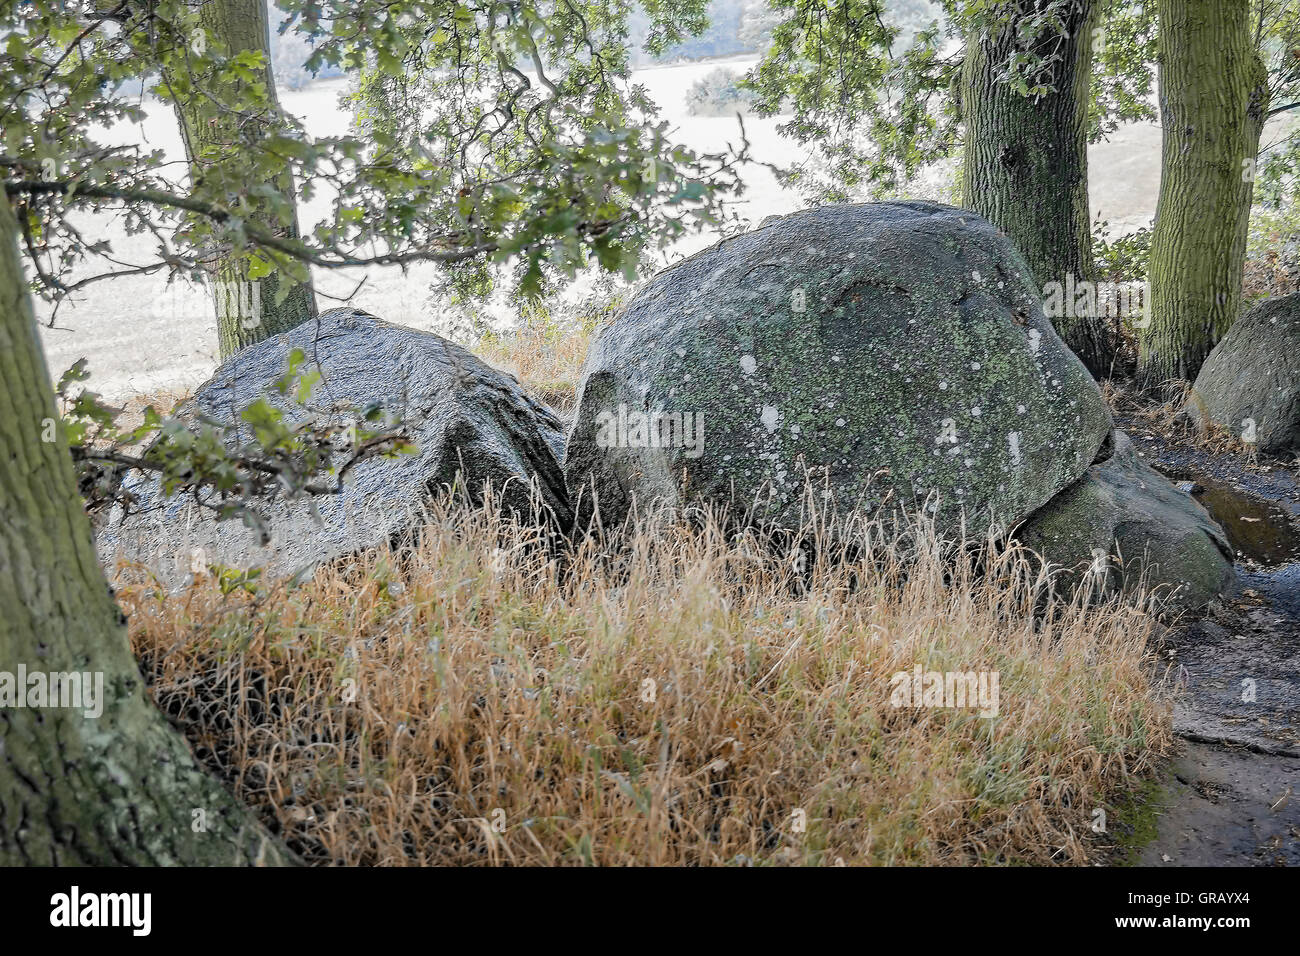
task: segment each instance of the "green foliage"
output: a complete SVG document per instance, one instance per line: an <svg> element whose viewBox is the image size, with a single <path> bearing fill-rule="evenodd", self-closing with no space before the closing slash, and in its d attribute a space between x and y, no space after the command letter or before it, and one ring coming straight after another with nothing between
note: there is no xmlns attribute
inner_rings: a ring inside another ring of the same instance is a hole
<svg viewBox="0 0 1300 956"><path fill-rule="evenodd" d="M995 81L1033 99L1050 92L1059 67L1061 40L1069 28L1067 15L1079 0L930 0L930 22L922 27L915 5L872 0L770 0L783 15L767 55L747 83L759 94L757 112L772 116L788 104L795 116L781 130L800 142L817 146L820 163L796 173L817 201L842 201L864 195L874 198L894 194L923 168L954 153L961 145L961 73L969 38L1010 36L1009 53L993 66ZM1125 88L1109 94L1120 102Z"/></svg>
<svg viewBox="0 0 1300 956"><path fill-rule="evenodd" d="M795 113L782 132L817 148L818 160L793 175L817 202L895 194L922 167L950 154L961 145L960 73L969 39L1013 32L1011 51L995 68L996 79L1029 98L1049 92L1068 13L1080 0L928 0L933 26L920 28L917 5L877 0L769 0L780 17L769 51L747 82L758 95L758 113L772 116L787 106ZM1157 20L1154 0L1094 0L1102 7L1093 36L1094 61L1089 131L1094 142L1128 121L1159 119L1154 103ZM1295 0L1252 0L1259 24L1257 40L1268 65L1273 109L1283 102L1300 106L1300 3ZM1264 177L1295 169L1291 158L1271 158L1261 169Z"/></svg>
<svg viewBox="0 0 1300 956"><path fill-rule="evenodd" d="M221 594L227 597L237 592L242 592L255 597L261 592L261 580L264 570L260 568L239 569L220 564L210 565L210 570L214 573Z"/></svg>
<svg viewBox="0 0 1300 956"><path fill-rule="evenodd" d="M1093 43L1093 97L1089 120L1090 139L1095 142L1117 129L1121 123L1133 121L1157 121L1159 117L1153 102L1157 39L1156 5L1152 0L1105 0L1102 18Z"/></svg>
<svg viewBox="0 0 1300 956"><path fill-rule="evenodd" d="M1108 238L1109 222L1099 221L1093 225L1092 242L1094 263L1099 279L1115 283L1138 282L1147 280L1152 233L1151 227L1143 227L1134 232L1111 239Z"/></svg>
<svg viewBox="0 0 1300 956"><path fill-rule="evenodd" d="M514 281L528 297L588 264L631 278L645 251L664 247L692 229L715 225L722 217L720 198L741 188L733 154L699 156L672 143L645 90L629 83L625 4L591 0L582 5L541 8L490 3L477 19L450 21L435 29L422 21L404 28L405 50L399 63L368 57L355 101L358 127L374 142L374 156L439 180L444 190L457 198L444 223L447 230L479 229L485 223L508 221L527 227L525 234L488 256L450 263L459 295L482 294L500 278L489 266L508 260L519 262ZM657 50L706 25L702 0L645 3L653 24L646 45ZM337 53L326 42L322 55Z"/></svg>
<svg viewBox="0 0 1300 956"><path fill-rule="evenodd" d="M949 92L957 79L961 58L947 53L956 32L953 23L937 21L916 33L910 45L898 56L893 49L902 28L887 21L888 12L882 0L816 0L810 4L790 0L771 0L772 7L783 14L767 55L746 82L757 95L756 112L767 116L789 109L794 117L779 129L802 144L816 144L822 167L801 169L792 178L820 201L844 201L863 189L876 193L894 188L924 165L948 154L956 142L958 116ZM947 0L934 9L937 18L950 7Z"/></svg>
<svg viewBox="0 0 1300 956"><path fill-rule="evenodd" d="M1300 199L1293 186L1272 195L1265 193L1253 207L1249 231L1243 290L1245 300L1248 305L1263 299L1300 291Z"/></svg>
<svg viewBox="0 0 1300 956"><path fill-rule="evenodd" d="M1242 294L1248 305L1267 297L1288 294L1300 288L1300 115L1295 112L1300 106L1300 3L1295 0L1252 0L1256 43L1269 76L1269 115L1276 120L1265 131L1254 168L1254 189Z"/></svg>
<svg viewBox="0 0 1300 956"><path fill-rule="evenodd" d="M626 3L604 0L537 6L490 0L278 0L284 31L309 44L306 70L364 72L365 122L346 135L313 137L277 109L261 74L262 54L230 51L200 27L194 3L177 0L130 5L36 0L0 11L0 97L7 106L2 155L6 191L17 206L39 291L55 300L101 276L162 269L199 278L202 250L219 248L244 257L259 273L273 269L301 279L308 263L324 267L430 261L468 268L521 262L521 285L535 293L546 275L566 276L590 265L621 274L633 271L640 254L721 219L721 197L740 188L734 151L701 157L673 143L645 93L627 80ZM205 157L205 173L187 185L154 150L106 143L102 131L121 121L144 119L139 102L121 91L159 75L158 95L181 102L197 91L245 137ZM69 282L69 273L87 260L118 264L109 241L85 242L68 217L80 207L120 209L130 233L149 232L159 241L154 261ZM662 48L705 26L703 0L644 0L654 26L647 44ZM283 227L291 220L294 200L269 184L289 170L306 198L330 194L329 214L293 239L259 221L267 212Z"/></svg>
<svg viewBox="0 0 1300 956"><path fill-rule="evenodd" d="M878 0L820 0L807 4L791 0L770 0L781 15L766 56L745 83L757 96L754 110L766 116L789 110L794 116L779 129L802 144L815 144L822 162L819 168L804 168L793 177L813 197L828 203L852 198L857 190L876 185L888 190L924 164L948 152L956 133L956 115L949 108L931 109L931 100L944 99L959 63L940 54L948 31L937 25L920 33L899 61L893 58L892 45L900 30L884 21L885 5Z"/></svg>
<svg viewBox="0 0 1300 956"><path fill-rule="evenodd" d="M681 39L669 40L665 32L667 26L662 15L654 16L649 12L653 7L629 7L626 23L629 62L635 69L652 62L666 62L681 58L690 59L709 56L735 54L742 45L738 35L739 0L709 0L693 11L690 23L675 24Z"/></svg>
<svg viewBox="0 0 1300 956"><path fill-rule="evenodd" d="M1295 0L1252 0L1252 11L1254 15L1256 43L1269 75L1270 113L1276 116L1300 107L1300 3ZM1291 131L1292 139L1296 131L1293 126Z"/></svg>

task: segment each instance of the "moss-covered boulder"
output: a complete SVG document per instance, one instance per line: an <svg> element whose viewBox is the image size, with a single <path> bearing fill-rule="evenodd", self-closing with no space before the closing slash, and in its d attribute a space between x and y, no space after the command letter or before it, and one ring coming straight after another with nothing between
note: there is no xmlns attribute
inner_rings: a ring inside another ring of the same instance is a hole
<svg viewBox="0 0 1300 956"><path fill-rule="evenodd" d="M605 520L622 518L633 500L676 507L701 499L757 509L755 515L779 524L797 525L806 480L840 507L876 507L887 497L910 507L923 504L937 514L942 529L956 530L963 512L977 525L1019 522L1081 476L1091 464L1112 424L1095 382L1046 320L1031 275L1010 241L979 215L931 202L826 206L767 221L758 230L720 243L658 275L598 337L589 354L564 463L571 494L588 510L594 495Z"/></svg>
<svg viewBox="0 0 1300 956"><path fill-rule="evenodd" d="M1065 572L1061 581L1071 586L1084 583L1101 593L1143 585L1151 589L1160 604L1171 609L1200 608L1225 591L1234 579L1232 550L1222 531L1201 505L1139 459L1131 441L1123 431L1114 431L1110 455L1036 513L1017 531L1017 539Z"/></svg>
<svg viewBox="0 0 1300 956"><path fill-rule="evenodd" d="M1260 451L1273 454L1300 450L1300 293L1265 300L1243 314L1211 352L1194 383L1187 411L1204 431L1211 423L1226 429L1247 444L1252 444Z"/></svg>

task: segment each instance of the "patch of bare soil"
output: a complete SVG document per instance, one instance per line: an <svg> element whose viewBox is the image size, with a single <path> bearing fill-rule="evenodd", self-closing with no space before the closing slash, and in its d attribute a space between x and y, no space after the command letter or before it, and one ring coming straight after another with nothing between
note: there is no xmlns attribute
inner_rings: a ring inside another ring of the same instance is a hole
<svg viewBox="0 0 1300 956"><path fill-rule="evenodd" d="M1170 775L1153 808L1158 815L1157 837L1142 850L1135 863L1145 866L1255 866L1300 865L1300 793L1300 761L1263 755L1231 746L1189 742L1171 767Z"/></svg>

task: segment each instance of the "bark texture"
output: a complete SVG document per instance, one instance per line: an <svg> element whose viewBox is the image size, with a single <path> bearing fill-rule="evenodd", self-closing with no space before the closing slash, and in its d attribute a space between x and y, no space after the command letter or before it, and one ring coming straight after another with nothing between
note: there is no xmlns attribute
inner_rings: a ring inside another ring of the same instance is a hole
<svg viewBox="0 0 1300 956"><path fill-rule="evenodd" d="M102 674L102 714L86 717L84 706L9 706L0 709L0 865L37 864L233 864L290 862L291 855L196 762L183 739L145 696L141 674L128 645L125 623L97 562L66 443L53 424L57 411L17 251L15 222L8 202L0 198L0 669L15 679L18 671Z"/></svg>
<svg viewBox="0 0 1300 956"><path fill-rule="evenodd" d="M1017 22L1049 6L1048 0L1014 0L1007 13L1007 26L996 33L969 38L962 79L962 107L966 130L962 201L1006 233L1024 256L1038 284L1093 279L1088 188L1087 127L1090 93L1093 29L1099 19L1099 4L1092 0L1071 0L1061 12L1065 30L1047 32L1030 51L1040 55L1059 54L1046 80L1053 90L1038 97L1025 97L997 78L1011 57L1024 49L1015 29ZM1107 372L1110 360L1107 334L1094 315L1052 319L1062 337L1096 377Z"/></svg>
<svg viewBox="0 0 1300 956"><path fill-rule="evenodd" d="M250 281L244 260L212 249L209 273L216 308L220 355L223 360L241 348L293 328L318 314L311 282L300 283L278 272ZM175 103L193 179L223 177L222 161L234 152L246 151L268 128L275 116L252 120L222 111L209 93L214 85L221 94L238 91L238 82L226 90L214 77L197 77L194 95L176 95ZM264 83L277 113L279 108L270 63L269 18L264 0L204 0L196 12L205 41L222 44L231 54L247 50L263 52L265 65L256 81ZM249 216L286 239L300 237L296 209L288 226L267 208L265 202L247 194L250 184L233 177L228 187L244 197ZM269 183L293 205L296 192L292 174L286 164L269 175ZM291 284L281 301L281 283Z"/></svg>
<svg viewBox="0 0 1300 956"><path fill-rule="evenodd" d="M1159 0L1159 91L1163 131L1162 176L1150 257L1152 296L1150 325L1140 337L1139 376L1149 387L1171 380L1193 381L1210 351L1238 317L1241 306L1242 277L1253 188L1253 169L1269 101L1266 70L1252 40L1249 0Z"/></svg>

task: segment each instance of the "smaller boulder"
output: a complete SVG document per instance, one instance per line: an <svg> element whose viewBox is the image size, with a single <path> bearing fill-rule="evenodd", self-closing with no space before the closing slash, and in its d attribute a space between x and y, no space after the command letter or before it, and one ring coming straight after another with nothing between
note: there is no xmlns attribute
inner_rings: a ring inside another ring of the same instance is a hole
<svg viewBox="0 0 1300 956"><path fill-rule="evenodd" d="M1165 609L1184 610L1202 607L1227 590L1234 577L1231 548L1219 526L1199 504L1138 458L1130 438L1121 431L1114 431L1111 454L1031 516L1016 533L1019 540L1054 565L1064 568L1068 582L1086 581L1103 591L1146 585Z"/></svg>
<svg viewBox="0 0 1300 956"><path fill-rule="evenodd" d="M386 323L358 309L332 309L286 333L246 347L230 357L175 415L182 419L236 420L239 411L261 397L281 409L291 424L312 413L331 421L334 416L375 405L400 418L417 451L389 459L373 458L358 463L338 493L306 499L273 500L262 505L271 539L265 546L239 519L217 520L212 509L198 506L192 494L165 498L156 475L133 475L123 487L138 499L132 514L124 517L118 507L96 531L96 545L101 561L110 568L120 559L145 565L167 586L177 586L202 566L262 567L272 578L297 574L317 564L393 540L418 526L423 506L460 477L472 496L489 480L507 509L530 512L536 500L562 527L571 524L572 514L558 458L563 452L562 425L550 410L527 395L513 377L491 368L464 349L434 334ZM305 409L288 402L269 386L284 374L290 352L297 347L322 374Z"/></svg>
<svg viewBox="0 0 1300 956"><path fill-rule="evenodd" d="M1194 384L1186 411L1203 431L1213 424L1224 428L1259 451L1270 454L1300 451L1300 293L1264 300L1241 316L1208 356Z"/></svg>

